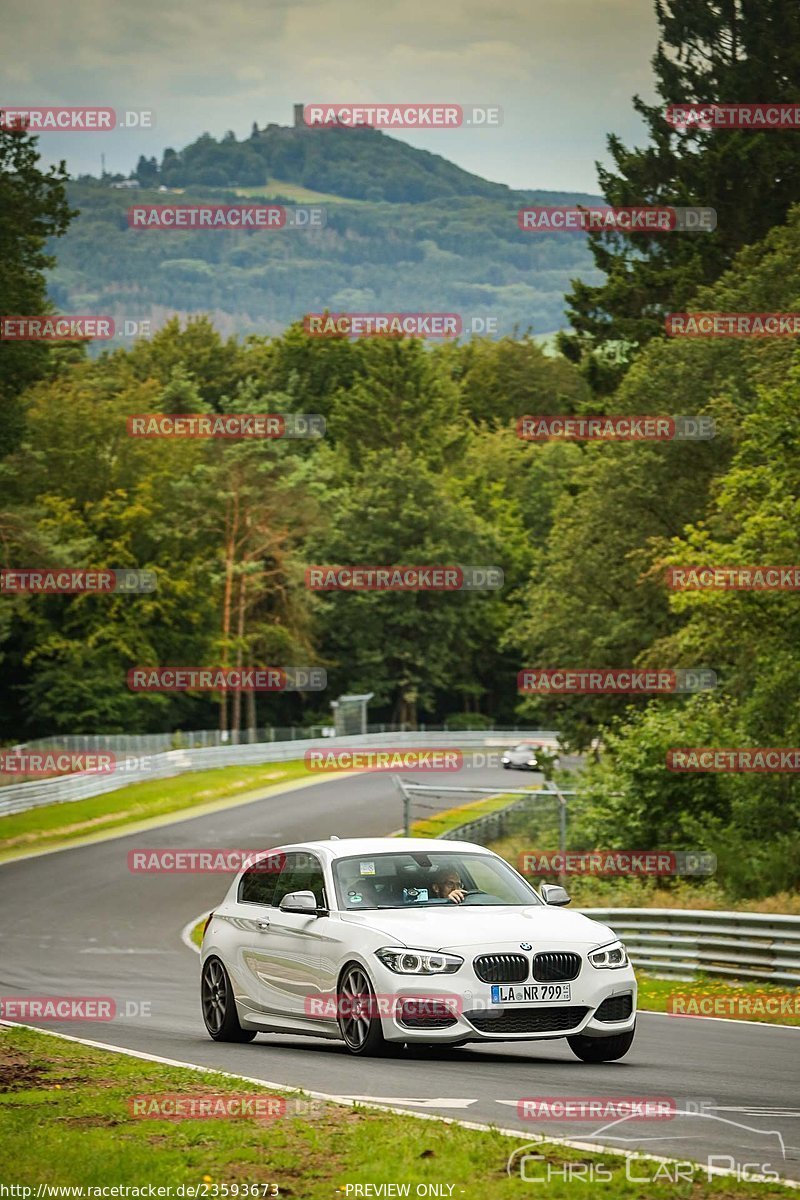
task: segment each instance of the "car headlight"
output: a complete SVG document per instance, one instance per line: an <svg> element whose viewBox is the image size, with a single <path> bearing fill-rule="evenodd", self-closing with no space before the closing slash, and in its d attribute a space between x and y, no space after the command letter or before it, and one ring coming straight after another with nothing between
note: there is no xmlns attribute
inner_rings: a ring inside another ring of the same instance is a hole
<svg viewBox="0 0 800 1200"><path fill-rule="evenodd" d="M628 965L629 961L624 944L617 940L607 945L592 951L588 955L588 959L593 966L600 969L619 969Z"/></svg>
<svg viewBox="0 0 800 1200"><path fill-rule="evenodd" d="M509 756L505 755L501 758L501 762L505 764L509 762L510 761Z"/></svg>
<svg viewBox="0 0 800 1200"><path fill-rule="evenodd" d="M538 761L534 758L532 758L528 760L527 765L532 766L536 766Z"/></svg>
<svg viewBox="0 0 800 1200"><path fill-rule="evenodd" d="M463 963L463 958L455 955L433 952L427 950L392 947L385 947L375 952L380 961L394 972L399 974L418 975L448 974L456 972Z"/></svg>

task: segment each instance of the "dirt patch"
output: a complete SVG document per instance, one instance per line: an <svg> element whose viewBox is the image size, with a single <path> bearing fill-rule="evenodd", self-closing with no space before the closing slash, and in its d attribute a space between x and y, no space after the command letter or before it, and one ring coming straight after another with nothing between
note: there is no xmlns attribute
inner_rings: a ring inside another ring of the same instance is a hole
<svg viewBox="0 0 800 1200"><path fill-rule="evenodd" d="M47 1077L44 1067L28 1061L24 1056L10 1052L4 1052L0 1057L0 1093L6 1093L37 1088L48 1088L54 1086L55 1081Z"/></svg>

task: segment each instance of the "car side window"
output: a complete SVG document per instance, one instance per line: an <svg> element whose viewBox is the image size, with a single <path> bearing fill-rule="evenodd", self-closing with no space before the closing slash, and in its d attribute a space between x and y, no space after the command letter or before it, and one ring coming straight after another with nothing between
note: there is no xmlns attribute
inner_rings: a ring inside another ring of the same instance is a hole
<svg viewBox="0 0 800 1200"><path fill-rule="evenodd" d="M285 862L279 877L272 901L273 906L278 906L285 895L298 891L310 891L314 894L317 906L325 907L324 876L321 864L316 857L306 852L300 853L286 854Z"/></svg>
<svg viewBox="0 0 800 1200"><path fill-rule="evenodd" d="M299 860L292 881L291 891L300 891L307 890L313 892L318 907L326 907L324 875L321 863L315 856L306 853L297 856Z"/></svg>
<svg viewBox="0 0 800 1200"><path fill-rule="evenodd" d="M267 869L256 864L244 873L239 885L238 898L240 902L260 904L269 906L274 903L274 895L279 878L280 871L271 863L265 860L264 865Z"/></svg>

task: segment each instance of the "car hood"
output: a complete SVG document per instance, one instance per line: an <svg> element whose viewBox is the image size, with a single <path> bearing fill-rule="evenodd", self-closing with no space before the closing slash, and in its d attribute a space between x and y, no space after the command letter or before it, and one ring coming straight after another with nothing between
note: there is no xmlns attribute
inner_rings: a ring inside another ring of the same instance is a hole
<svg viewBox="0 0 800 1200"><path fill-rule="evenodd" d="M454 905L447 907L421 908L415 911L404 909L342 914L342 919L390 936L403 945L424 949L447 950L496 944L498 948L518 948L520 942L530 942L534 949L562 947L568 943L592 947L612 940L617 936L609 927L593 920L578 912L570 912L550 906L503 907L459 906Z"/></svg>

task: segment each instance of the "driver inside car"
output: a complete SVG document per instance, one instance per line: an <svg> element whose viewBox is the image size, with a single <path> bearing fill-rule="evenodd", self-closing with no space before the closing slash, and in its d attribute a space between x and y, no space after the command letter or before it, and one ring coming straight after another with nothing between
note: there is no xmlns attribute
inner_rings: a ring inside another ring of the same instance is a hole
<svg viewBox="0 0 800 1200"><path fill-rule="evenodd" d="M447 867L437 871L431 885L431 892L434 897L449 900L455 903L462 903L465 897L465 893L459 873L455 868Z"/></svg>

